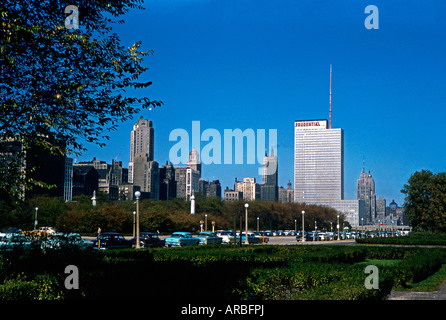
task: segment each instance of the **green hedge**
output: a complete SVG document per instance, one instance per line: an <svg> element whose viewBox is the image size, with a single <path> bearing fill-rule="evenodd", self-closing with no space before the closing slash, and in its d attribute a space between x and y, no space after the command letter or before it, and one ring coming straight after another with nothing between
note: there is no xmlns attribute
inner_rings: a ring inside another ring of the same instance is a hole
<svg viewBox="0 0 446 320"><path fill-rule="evenodd" d="M364 238L360 238L356 239L356 242L362 244L384 244L407 245L421 245L442 246L446 246L446 234L442 233L420 232L416 232L418 233L413 233L407 236L391 237L384 237Z"/></svg>
<svg viewBox="0 0 446 320"><path fill-rule="evenodd" d="M53 299L232 299L349 299L383 299L394 286L406 286L413 282L419 281L436 272L446 260L446 256L442 249L386 247L308 246L250 246L235 248L227 246L118 250L83 252L78 251L39 253L16 255L4 253L0 257L0 299L12 300ZM396 260L391 264L378 264L380 290L367 290L363 284L367 275L363 272L370 259ZM64 286L64 268L70 264L77 266L80 274L80 290L66 290Z"/></svg>

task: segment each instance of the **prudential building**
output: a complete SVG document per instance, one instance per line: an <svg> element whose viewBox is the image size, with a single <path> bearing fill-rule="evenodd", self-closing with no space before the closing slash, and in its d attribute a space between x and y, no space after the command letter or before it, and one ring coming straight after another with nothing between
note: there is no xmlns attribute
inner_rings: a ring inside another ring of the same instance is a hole
<svg viewBox="0 0 446 320"><path fill-rule="evenodd" d="M332 207L346 215L346 219L353 225L357 225L360 212L360 205L358 200L344 200L344 143L343 130L339 128L335 129L329 128L327 120L296 120L294 124L294 202L319 205L324 205Z"/></svg>

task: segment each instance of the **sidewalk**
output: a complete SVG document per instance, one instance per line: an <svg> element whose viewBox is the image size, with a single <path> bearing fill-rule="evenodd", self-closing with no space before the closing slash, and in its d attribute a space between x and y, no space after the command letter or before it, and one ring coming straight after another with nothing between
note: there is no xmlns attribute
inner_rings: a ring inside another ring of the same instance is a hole
<svg viewBox="0 0 446 320"><path fill-rule="evenodd" d="M388 294L387 300L446 300L446 281L439 286L437 291L427 292L420 292L400 291L392 291L389 296Z"/></svg>

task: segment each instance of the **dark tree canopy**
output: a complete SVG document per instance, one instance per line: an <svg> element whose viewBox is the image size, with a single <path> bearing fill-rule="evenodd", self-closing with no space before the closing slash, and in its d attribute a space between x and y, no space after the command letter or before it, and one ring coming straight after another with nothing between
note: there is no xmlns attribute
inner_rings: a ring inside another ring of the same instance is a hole
<svg viewBox="0 0 446 320"><path fill-rule="evenodd" d="M433 173L427 170L423 170L415 173L409 178L408 182L404 187L401 192L406 195L404 207L410 223L416 230L439 232L446 232L446 173Z"/></svg>
<svg viewBox="0 0 446 320"><path fill-rule="evenodd" d="M118 35L112 32L112 24L124 22L118 19L132 9L143 9L141 0L79 0L75 2L68 0L31 0L27 1L3 0L0 6L0 138L4 140L13 137L22 139L26 148L28 144L39 145L54 153L63 154L70 152L78 155L86 150L85 143L94 143L103 147L110 131L116 129L120 122L130 119L143 108L162 106L162 102L148 98L145 93L152 82L141 80L143 74L148 68L143 65L143 57L149 55L153 51L142 51L138 42L127 48L121 45ZM70 15L65 13L65 8L70 5L77 6L79 13L79 29L66 29L65 20ZM0 163L0 187L2 188L10 182L12 172ZM5 166L13 165L10 160Z"/></svg>
<svg viewBox="0 0 446 320"><path fill-rule="evenodd" d="M25 134L41 137L50 137L64 142L71 151L79 153L85 150L84 142L91 142L103 145L109 131L116 129L118 123L130 118L142 108L153 106L160 106L161 102L142 96L136 97L129 95L130 89L142 89L148 87L152 82L138 80L147 69L143 64L143 57L152 52L140 51L140 41L127 48L122 47L118 35L112 32L112 23L124 23L116 19L133 8L142 9L140 0L85 0L76 2L79 12L79 29L66 29L65 24L65 7L74 3L70 1L38 0L25 1L5 0L1 6L1 37L0 52L1 66L0 97L1 107L0 134Z"/></svg>

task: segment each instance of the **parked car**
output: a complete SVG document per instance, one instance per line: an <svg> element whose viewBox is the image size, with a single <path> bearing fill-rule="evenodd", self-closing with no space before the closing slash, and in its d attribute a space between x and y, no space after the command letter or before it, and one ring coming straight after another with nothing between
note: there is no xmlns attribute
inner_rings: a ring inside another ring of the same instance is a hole
<svg viewBox="0 0 446 320"><path fill-rule="evenodd" d="M273 231L265 231L264 230L263 235L266 236L270 237L274 235Z"/></svg>
<svg viewBox="0 0 446 320"><path fill-rule="evenodd" d="M261 240L258 236L257 238L253 233L249 233L248 231L248 242L249 244L262 243L262 238ZM245 243L246 235L244 231L241 236L241 239L242 243Z"/></svg>
<svg viewBox="0 0 446 320"><path fill-rule="evenodd" d="M303 236L302 231L298 231L296 235L296 240L299 242L303 240L303 238L306 242L307 240L307 236L308 232L306 231L305 231Z"/></svg>
<svg viewBox="0 0 446 320"><path fill-rule="evenodd" d="M55 234L56 232L54 228L52 227L40 227L38 231L42 233L42 234L51 235Z"/></svg>
<svg viewBox="0 0 446 320"><path fill-rule="evenodd" d="M331 241L336 239L336 235L338 235L334 232L326 232L326 235L327 239L325 240Z"/></svg>
<svg viewBox="0 0 446 320"><path fill-rule="evenodd" d="M316 241L318 236L317 232L308 232L306 237L306 241Z"/></svg>
<svg viewBox="0 0 446 320"><path fill-rule="evenodd" d="M83 240L79 233L55 233L46 240L42 241L41 246L42 250L50 250L69 249L73 249L88 250L93 248L93 241Z"/></svg>
<svg viewBox="0 0 446 320"><path fill-rule="evenodd" d="M110 232L105 232L100 234L97 238L98 239L93 240L93 249L97 249L104 250L108 249L127 248L131 248L132 244L131 240L128 240L123 237L120 233Z"/></svg>
<svg viewBox="0 0 446 320"><path fill-rule="evenodd" d="M201 231L198 235L199 243L200 245L219 244L221 244L223 239L214 232L206 231L202 232Z"/></svg>
<svg viewBox="0 0 446 320"><path fill-rule="evenodd" d="M231 240L233 243L234 237L234 232L231 230L218 230L216 233L216 235L222 238L222 242L223 244L227 244L231 243Z"/></svg>
<svg viewBox="0 0 446 320"><path fill-rule="evenodd" d="M200 241L197 237L193 237L191 233L189 232L173 232L171 236L166 238L165 241L165 245L169 247L174 246L193 246L197 245Z"/></svg>
<svg viewBox="0 0 446 320"><path fill-rule="evenodd" d="M37 242L28 240L25 235L18 233L4 233L0 238L0 251L20 251L39 250L41 245Z"/></svg>
<svg viewBox="0 0 446 320"><path fill-rule="evenodd" d="M253 232L252 234L256 237L260 238L262 243L268 243L269 241L269 237L265 236L267 235L262 234L262 232ZM248 235L250 234L248 231Z"/></svg>
<svg viewBox="0 0 446 320"><path fill-rule="evenodd" d="M140 244L141 248L147 248L164 247L165 245L165 241L164 239L160 239L157 233L147 232L140 232ZM136 244L136 236L130 240L134 247Z"/></svg>
<svg viewBox="0 0 446 320"><path fill-rule="evenodd" d="M13 233L18 233L18 234L22 232L22 229L20 228L14 227L10 227L12 228L6 229L1 231L0 234Z"/></svg>
<svg viewBox="0 0 446 320"><path fill-rule="evenodd" d="M324 232L317 232L317 241L326 241L327 239L326 233Z"/></svg>

